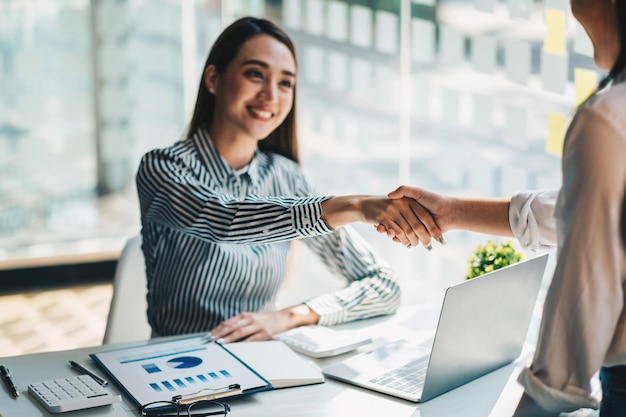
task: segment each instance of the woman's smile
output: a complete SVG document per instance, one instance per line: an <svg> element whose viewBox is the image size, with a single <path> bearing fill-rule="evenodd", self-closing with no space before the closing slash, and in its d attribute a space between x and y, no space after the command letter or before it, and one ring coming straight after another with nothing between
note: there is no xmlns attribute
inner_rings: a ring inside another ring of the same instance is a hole
<svg viewBox="0 0 626 417"><path fill-rule="evenodd" d="M250 114L256 119L264 121L269 120L275 115L271 112L257 107L247 106L247 108Z"/></svg>

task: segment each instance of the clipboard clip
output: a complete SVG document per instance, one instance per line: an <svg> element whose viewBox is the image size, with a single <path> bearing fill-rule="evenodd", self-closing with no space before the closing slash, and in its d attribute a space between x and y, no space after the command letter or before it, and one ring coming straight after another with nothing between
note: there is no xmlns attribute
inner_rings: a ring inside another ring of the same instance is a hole
<svg viewBox="0 0 626 417"><path fill-rule="evenodd" d="M222 398L242 394L241 384L231 384L227 386L216 388L206 388L192 393L181 395L172 396L172 401L178 405L185 405L199 401L210 400L216 400ZM213 391L209 393L201 394L206 391Z"/></svg>

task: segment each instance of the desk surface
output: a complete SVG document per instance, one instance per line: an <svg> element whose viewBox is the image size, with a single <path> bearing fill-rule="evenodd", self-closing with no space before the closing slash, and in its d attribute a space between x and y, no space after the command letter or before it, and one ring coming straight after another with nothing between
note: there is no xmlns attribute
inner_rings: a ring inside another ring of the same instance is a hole
<svg viewBox="0 0 626 417"><path fill-rule="evenodd" d="M229 416L238 417L255 416L290 417L304 415L308 417L354 416L433 417L499 417L512 415L523 389L515 380L524 364L518 361L425 403L417 404L328 379L322 384L263 392L228 400L231 405ZM125 345L119 344L65 351L1 358L0 363L8 367L22 396L14 400L4 386L0 390L0 417L30 417L51 416L27 392L28 383L75 375L67 364L69 359L89 364L93 369L97 369L90 359L88 354ZM436 324L438 310L432 306L405 307L396 315L371 319L347 324L342 327L364 332L376 338L374 344L362 348L368 350L387 341L400 338L408 333L416 335L432 333ZM86 416L127 417L139 415L126 398L124 403L56 415L61 416ZM321 368L354 354L354 352L315 361ZM111 391L118 392L116 386L111 386Z"/></svg>

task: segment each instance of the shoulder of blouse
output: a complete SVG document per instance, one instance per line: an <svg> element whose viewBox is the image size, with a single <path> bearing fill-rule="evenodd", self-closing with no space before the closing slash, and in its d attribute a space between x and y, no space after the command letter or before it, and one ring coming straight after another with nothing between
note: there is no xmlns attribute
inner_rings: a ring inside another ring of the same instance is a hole
<svg viewBox="0 0 626 417"><path fill-rule="evenodd" d="M596 94L586 103L580 109L578 113L585 114L589 117L597 117L601 120L605 120L615 125L617 131L626 137L626 82L621 83L615 84L603 91Z"/></svg>
<svg viewBox="0 0 626 417"><path fill-rule="evenodd" d="M192 159L198 157L197 151L189 140L183 140L166 147L151 149L142 156L140 163L142 165L151 160L160 159L179 158L182 160Z"/></svg>

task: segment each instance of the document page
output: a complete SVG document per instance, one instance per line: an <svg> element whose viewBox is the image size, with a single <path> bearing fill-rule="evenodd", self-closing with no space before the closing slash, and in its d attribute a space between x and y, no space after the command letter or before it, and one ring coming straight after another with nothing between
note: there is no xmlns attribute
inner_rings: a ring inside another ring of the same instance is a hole
<svg viewBox="0 0 626 417"><path fill-rule="evenodd" d="M282 388L321 383L325 381L320 369L310 360L300 356L280 341L261 341L257 342L239 342L223 345L271 383L273 388Z"/></svg>
<svg viewBox="0 0 626 417"><path fill-rule="evenodd" d="M257 373L217 343L204 343L201 338L194 337L96 353L91 355L132 398L140 405L156 401L170 401L173 396L208 395L225 391L233 384L240 384L243 394L272 388L270 384Z"/></svg>

